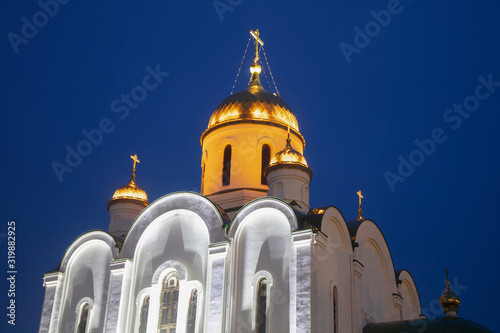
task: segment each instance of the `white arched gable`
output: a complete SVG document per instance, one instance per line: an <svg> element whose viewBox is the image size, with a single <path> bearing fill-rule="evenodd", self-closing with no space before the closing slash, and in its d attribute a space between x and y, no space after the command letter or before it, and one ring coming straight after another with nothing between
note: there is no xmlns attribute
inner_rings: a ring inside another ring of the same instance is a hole
<svg viewBox="0 0 500 333"><path fill-rule="evenodd" d="M130 295L128 304L134 304L128 310L128 327L137 327L138 314L141 295L145 292L153 291L150 305L153 309L158 304L162 278L166 274L171 271L177 272L180 283L180 295L187 295L189 286L199 286L199 296L202 300L204 290L206 290L208 270L208 256L210 237L207 225L200 215L188 209L175 209L158 216L153 220L149 222L147 228L142 231L140 238L135 245L135 253L131 254L132 261ZM179 316L184 316L187 305L186 300L179 298ZM200 301L200 315L197 320L203 323L203 308ZM156 312L152 311L150 321L158 320Z"/></svg>
<svg viewBox="0 0 500 333"><path fill-rule="evenodd" d="M209 200L199 194L188 192L180 192L165 196L155 201L142 211L140 215L135 220L128 231L126 235L120 256L122 258L133 258L136 251L136 247L144 232L149 226L153 222L160 216L171 211L178 210L186 210L198 215L205 225L209 235L210 243L215 243L225 240L224 221L217 207Z"/></svg>
<svg viewBox="0 0 500 333"><path fill-rule="evenodd" d="M208 230L206 225L200 216L189 210L177 209L166 213L158 217L150 223L147 229L143 232L133 255L134 268L132 280L136 282L136 286L139 290L151 284L160 267L168 268L166 264L178 262L182 265L187 279L205 280L207 272L208 248L210 243ZM173 263L172 267L178 269Z"/></svg>
<svg viewBox="0 0 500 333"><path fill-rule="evenodd" d="M415 283L410 273L406 270L401 270L397 276L398 282L399 292L403 300L402 305L402 320L411 320L415 319L420 318L421 314L421 308L419 296Z"/></svg>
<svg viewBox="0 0 500 333"><path fill-rule="evenodd" d="M75 326L79 321L78 317L81 311L81 306L85 303L89 304L88 326L90 331L102 331L104 328L105 314L109 290L110 264L113 258L114 250L114 242L110 235L101 231L93 231L79 237L68 249L63 257L60 269L64 274L64 281L60 296L61 302L60 315L57 332L73 332Z"/></svg>
<svg viewBox="0 0 500 333"><path fill-rule="evenodd" d="M359 225L355 233L355 256L361 263L364 267L361 281L362 289L362 309L364 313L364 322L373 322L390 321L395 319L393 300L393 293L397 293L394 267L389 249L384 237L377 225L373 221L367 220L363 220Z"/></svg>
<svg viewBox="0 0 500 333"><path fill-rule="evenodd" d="M328 243L331 248L341 250L345 256L349 256L353 253L350 236L348 228L343 216L339 210L335 207L332 206L327 208L323 216L320 230L328 237Z"/></svg>
<svg viewBox="0 0 500 333"><path fill-rule="evenodd" d="M71 258L76 251L84 244L89 241L94 240L98 240L104 242L109 248L112 252L114 258L116 254L116 243L112 236L108 233L104 231L100 230L94 230L85 233L81 235L72 242L68 247L63 255L59 265L59 271L63 273L67 270L68 263Z"/></svg>
<svg viewBox="0 0 500 333"><path fill-rule="evenodd" d="M336 207L330 206L330 207L315 210L316 214L322 214L321 221L316 221L317 227L320 227L321 232L318 237L324 245L316 248L315 267L319 271L317 279L319 281L316 287L320 296L316 300L316 314L317 312L316 329L320 332L333 332L335 326L338 332L351 331L351 302L352 298L351 291L351 260L353 252L349 231L346 223L341 213ZM320 237L323 233L327 238Z"/></svg>
<svg viewBox="0 0 500 333"><path fill-rule="evenodd" d="M298 230L298 222L295 213L289 204L284 201L277 198L269 197L265 197L254 200L243 207L240 210L237 214L233 219L229 227L227 234L229 238L234 238L237 231L240 226L247 216L260 209L265 208L271 208L281 212L288 222L290 226L290 231Z"/></svg>
<svg viewBox="0 0 500 333"><path fill-rule="evenodd" d="M296 225L296 220L289 206L276 199L256 200L240 211L229 230L230 237L234 238L232 245L232 273L231 298L232 316L230 326L230 332L246 331L253 332L256 328L255 316L256 310L256 289L255 282L262 278L266 278L269 283L268 292L266 331L272 332L289 331L290 303L290 268L292 241L291 236L292 226Z"/></svg>

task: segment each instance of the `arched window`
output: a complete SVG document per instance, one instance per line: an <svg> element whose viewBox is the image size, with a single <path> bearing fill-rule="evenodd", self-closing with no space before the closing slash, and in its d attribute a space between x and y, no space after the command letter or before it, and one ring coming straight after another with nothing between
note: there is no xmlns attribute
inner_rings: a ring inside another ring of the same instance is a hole
<svg viewBox="0 0 500 333"><path fill-rule="evenodd" d="M160 311L158 327L158 333L175 333L176 331L178 305L179 289L179 283L178 278L174 274L170 274L165 277L163 281L161 294L160 305Z"/></svg>
<svg viewBox="0 0 500 333"><path fill-rule="evenodd" d="M266 144L265 143L262 147L262 154L261 177L261 184L266 185L267 183L264 173L265 168L269 165L270 161L271 154L270 150L270 146Z"/></svg>
<svg viewBox="0 0 500 333"><path fill-rule="evenodd" d="M190 301L189 305L188 314L188 323L187 332L190 333L194 333L195 331L196 317L197 310L197 306L198 290L194 289L191 293Z"/></svg>
<svg viewBox="0 0 500 333"><path fill-rule="evenodd" d="M231 162L231 153L232 153L231 149L231 145L227 145L224 150L223 168L222 177L222 182L223 186L230 185Z"/></svg>
<svg viewBox="0 0 500 333"><path fill-rule="evenodd" d="M338 333L338 294L337 287L335 286L333 287L332 296L332 332L334 333Z"/></svg>
<svg viewBox="0 0 500 333"><path fill-rule="evenodd" d="M257 333L266 333L267 311L267 280L264 278L258 282L257 287L257 293L256 316L256 320L255 325Z"/></svg>
<svg viewBox="0 0 500 333"><path fill-rule="evenodd" d="M87 330L87 325L89 314L89 304L85 302L81 308L80 316L77 329L77 333L85 333Z"/></svg>
<svg viewBox="0 0 500 333"><path fill-rule="evenodd" d="M150 296L146 296L143 301L142 308L141 306L140 320L139 333L146 333L147 331L147 323L149 311Z"/></svg>

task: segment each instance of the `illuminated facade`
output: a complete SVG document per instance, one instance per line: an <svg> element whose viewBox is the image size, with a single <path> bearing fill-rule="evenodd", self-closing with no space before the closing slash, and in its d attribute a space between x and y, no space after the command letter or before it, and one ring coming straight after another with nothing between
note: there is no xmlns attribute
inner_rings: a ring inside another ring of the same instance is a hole
<svg viewBox="0 0 500 333"><path fill-rule="evenodd" d="M135 156L131 181L116 191L108 205L110 223L108 231L91 231L80 236L68 247L57 270L44 274L45 295L39 332L117 332L121 333L238 332L362 332L365 324L419 318L421 311L418 293L410 272L395 270L389 250L381 231L373 221L363 219L347 222L336 206L310 208L309 186L313 173L304 156L305 140L300 133L297 120L285 102L278 95L265 91L259 80L258 50L256 59L251 69L252 77L247 88L223 101L211 116L207 130L201 135L202 157L202 194L183 192L166 195L149 204L146 193L135 183ZM258 49L258 32L253 32Z"/></svg>

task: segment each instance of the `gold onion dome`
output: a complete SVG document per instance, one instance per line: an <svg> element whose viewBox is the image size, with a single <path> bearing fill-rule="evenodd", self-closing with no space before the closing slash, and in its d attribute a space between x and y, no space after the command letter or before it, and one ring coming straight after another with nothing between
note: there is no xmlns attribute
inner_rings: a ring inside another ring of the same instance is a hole
<svg viewBox="0 0 500 333"><path fill-rule="evenodd" d="M460 304L460 297L453 292L450 287L450 283L448 279L448 273L446 270L447 280L446 285L446 289L444 294L440 296L439 301L440 305L442 306L443 310L446 315L456 316L456 313Z"/></svg>
<svg viewBox="0 0 500 333"><path fill-rule="evenodd" d="M208 127L204 134L211 129L219 125L223 125L236 122L258 122L271 123L281 125L286 128L290 128L299 134L299 129L297 120L287 104L276 94L266 91L262 86L259 79L259 74L262 68L257 64L251 65L252 78L247 88L228 97L220 103L210 118Z"/></svg>
<svg viewBox="0 0 500 333"><path fill-rule="evenodd" d="M286 145L284 149L276 153L271 159L269 165L266 169L266 175L270 170L274 169L285 166L285 167L296 166L308 172L311 178L312 176L312 169L308 165L306 160L304 156L299 152L292 147L289 135L286 141Z"/></svg>
<svg viewBox="0 0 500 333"><path fill-rule="evenodd" d="M145 191L135 183L135 162L138 162L137 155L135 155L130 157L134 159L134 166L131 177L130 181L125 185L117 189L114 193L112 197L107 204L109 209L110 204L120 202L129 202L131 201L144 206L145 208L149 204L147 195Z"/></svg>
<svg viewBox="0 0 500 333"><path fill-rule="evenodd" d="M285 149L282 150L276 153L271 160L269 166L280 164L296 164L301 165L305 167L308 167L306 160L302 154L294 149L291 145L291 139L287 138Z"/></svg>

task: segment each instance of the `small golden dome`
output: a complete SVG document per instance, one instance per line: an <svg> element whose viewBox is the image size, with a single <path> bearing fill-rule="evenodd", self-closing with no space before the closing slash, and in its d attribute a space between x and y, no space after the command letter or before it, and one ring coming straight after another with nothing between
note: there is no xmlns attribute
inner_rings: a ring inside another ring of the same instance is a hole
<svg viewBox="0 0 500 333"><path fill-rule="evenodd" d="M137 202L145 207L149 204L148 199L146 192L135 183L135 175L132 175L131 179L129 183L117 189L114 193L112 198L108 202L108 206L113 203L124 200L133 200Z"/></svg>
<svg viewBox="0 0 500 333"><path fill-rule="evenodd" d="M269 167L280 164L293 164L300 165L304 167L309 168L305 158L302 154L294 149L291 145L291 140L288 136L286 143L285 149L282 150L277 153L273 157L270 162Z"/></svg>
<svg viewBox="0 0 500 333"><path fill-rule="evenodd" d="M444 313L448 316L456 316L457 311L460 304L460 297L453 292L450 287L450 283L448 279L448 272L446 269L447 280L446 284L447 283L445 292L444 294L440 296L439 301L441 306L442 306Z"/></svg>
<svg viewBox="0 0 500 333"><path fill-rule="evenodd" d="M130 156L134 161L132 173L129 183L117 189L114 193L112 197L107 204L109 210L110 204L118 202L123 202L132 201L145 207L149 204L147 195L145 191L136 184L135 179L135 168L136 162L141 162L137 159L137 155Z"/></svg>

